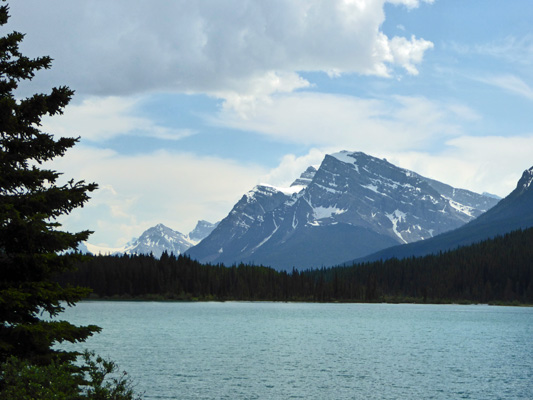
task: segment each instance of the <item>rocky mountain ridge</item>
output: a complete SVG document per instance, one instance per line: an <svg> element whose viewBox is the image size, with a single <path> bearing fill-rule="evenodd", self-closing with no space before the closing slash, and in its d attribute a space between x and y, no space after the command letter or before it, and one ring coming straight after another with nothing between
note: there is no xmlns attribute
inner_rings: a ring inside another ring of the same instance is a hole
<svg viewBox="0 0 533 400"><path fill-rule="evenodd" d="M198 244L187 251L188 255L203 262L231 264L243 261L272 266L278 269L305 268L333 265L347 260L346 255L363 256L387 247L427 239L443 232L457 228L485 212L499 201L495 198L456 188L395 166L386 161L358 152L344 151L326 156L318 169L310 166L287 190L267 185L259 185L243 196L212 233Z"/></svg>
<svg viewBox="0 0 533 400"><path fill-rule="evenodd" d="M424 241L388 248L365 257L350 261L362 262L393 258L401 258L431 254L454 249L458 247L468 245L521 229L533 227L533 166L523 173L514 191L485 213L467 224Z"/></svg>

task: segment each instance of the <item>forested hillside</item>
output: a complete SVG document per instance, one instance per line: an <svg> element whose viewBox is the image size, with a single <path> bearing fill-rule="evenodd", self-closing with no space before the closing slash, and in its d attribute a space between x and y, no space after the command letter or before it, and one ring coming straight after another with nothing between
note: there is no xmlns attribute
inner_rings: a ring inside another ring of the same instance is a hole
<svg viewBox="0 0 533 400"><path fill-rule="evenodd" d="M201 264L187 257L164 254L159 261L150 256L99 256L79 266L79 270L59 277L61 282L91 287L95 298L203 300L243 300L363 302L400 301L432 302L533 303L533 228L523 231L517 231L453 251L418 258L398 259L348 266L287 272L265 267L240 264L229 267Z"/></svg>

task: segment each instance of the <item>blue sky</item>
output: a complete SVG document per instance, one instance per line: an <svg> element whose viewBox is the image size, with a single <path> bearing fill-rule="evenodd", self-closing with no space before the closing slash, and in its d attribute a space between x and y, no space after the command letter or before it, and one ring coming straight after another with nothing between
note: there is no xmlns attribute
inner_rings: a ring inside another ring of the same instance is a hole
<svg viewBox="0 0 533 400"><path fill-rule="evenodd" d="M24 0L10 3L12 18L1 34L15 29L27 34L22 49L29 56L49 55L55 60L51 70L40 72L31 84L22 86L19 96L49 91L52 86L67 85L77 92L63 116L44 120L43 129L57 135L82 137L81 143L52 165L68 177L98 182L101 187L89 204L62 221L68 230L93 229L92 243L117 247L159 222L187 234L199 219L221 220L244 193L260 182L282 186L290 184L308 165L319 164L325 154L343 149L366 152L454 186L504 196L514 188L523 171L533 165L533 7L530 0L496 1L430 0L225 0L181 1L95 0L88 2Z"/></svg>

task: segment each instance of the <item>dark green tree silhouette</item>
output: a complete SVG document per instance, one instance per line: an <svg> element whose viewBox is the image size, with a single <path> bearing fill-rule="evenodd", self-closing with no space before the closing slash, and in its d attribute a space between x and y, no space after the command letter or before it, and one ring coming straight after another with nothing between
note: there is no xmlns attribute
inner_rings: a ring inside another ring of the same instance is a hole
<svg viewBox="0 0 533 400"><path fill-rule="evenodd" d="M49 94L38 94L22 99L17 98L16 91L21 81L30 81L38 70L51 68L51 57L43 57L31 59L22 55L18 46L25 36L17 31L0 38L0 364L12 356L35 364L46 365L53 360L73 360L77 353L54 350L52 346L63 341L74 342L83 341L99 328L95 326L78 327L64 321L52 320L47 316L55 317L64 310L63 304L72 305L88 292L85 288L73 287L63 287L54 281L54 276L69 269L81 256L70 251L89 236L89 231L74 233L62 231L58 218L83 205L89 199L88 193L96 189L97 184L71 181L59 184L61 174L47 168L42 164L61 156L77 142L78 138L57 138L40 130L42 117L60 114L73 95L73 91L66 87L53 88ZM0 26L5 25L9 18L8 5L1 5L0 10Z"/></svg>

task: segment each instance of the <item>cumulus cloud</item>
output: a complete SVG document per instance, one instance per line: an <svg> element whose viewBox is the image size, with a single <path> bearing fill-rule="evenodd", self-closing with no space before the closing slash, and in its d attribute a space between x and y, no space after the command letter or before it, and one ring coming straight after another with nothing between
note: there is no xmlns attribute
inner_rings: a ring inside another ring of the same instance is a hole
<svg viewBox="0 0 533 400"><path fill-rule="evenodd" d="M236 111L240 117L245 119L254 114L261 103L272 103L271 93L289 93L295 90L311 86L309 82L295 73L279 73L271 72L251 80L252 84L247 88L243 87L238 90L224 91L213 93L216 97L225 99L223 103L223 109Z"/></svg>
<svg viewBox="0 0 533 400"><path fill-rule="evenodd" d="M313 148L306 154L302 156L297 156L293 154L289 154L285 155L277 166L272 169L266 174L261 177L262 182L280 187L289 187L292 183L297 178L310 166L319 167L326 153L332 153L336 151L336 148Z"/></svg>
<svg viewBox="0 0 533 400"><path fill-rule="evenodd" d="M299 71L318 71L367 74L388 76L397 66L415 75L425 51L433 45L424 39L396 37L389 38L379 30L385 19L383 7L386 0L302 0L285 1L239 0L174 1L156 0L149 2L118 0L111 1L97 0L86 2L26 0L12 3L12 27L27 33L24 50L34 55L50 54L55 60L53 69L44 75L47 84L67 84L83 94L111 96L163 90L219 94L236 93L253 94L255 90L277 92L289 91L307 84L293 75ZM390 2L412 8L420 5L418 0L395 0ZM48 29L51 25L62 29Z"/></svg>
<svg viewBox="0 0 533 400"><path fill-rule="evenodd" d="M424 40L417 40L414 35L408 40L403 37L394 37L389 41L389 45L393 60L404 68L410 75L418 75L418 71L416 65L422 61L425 51L433 47L431 42Z"/></svg>

